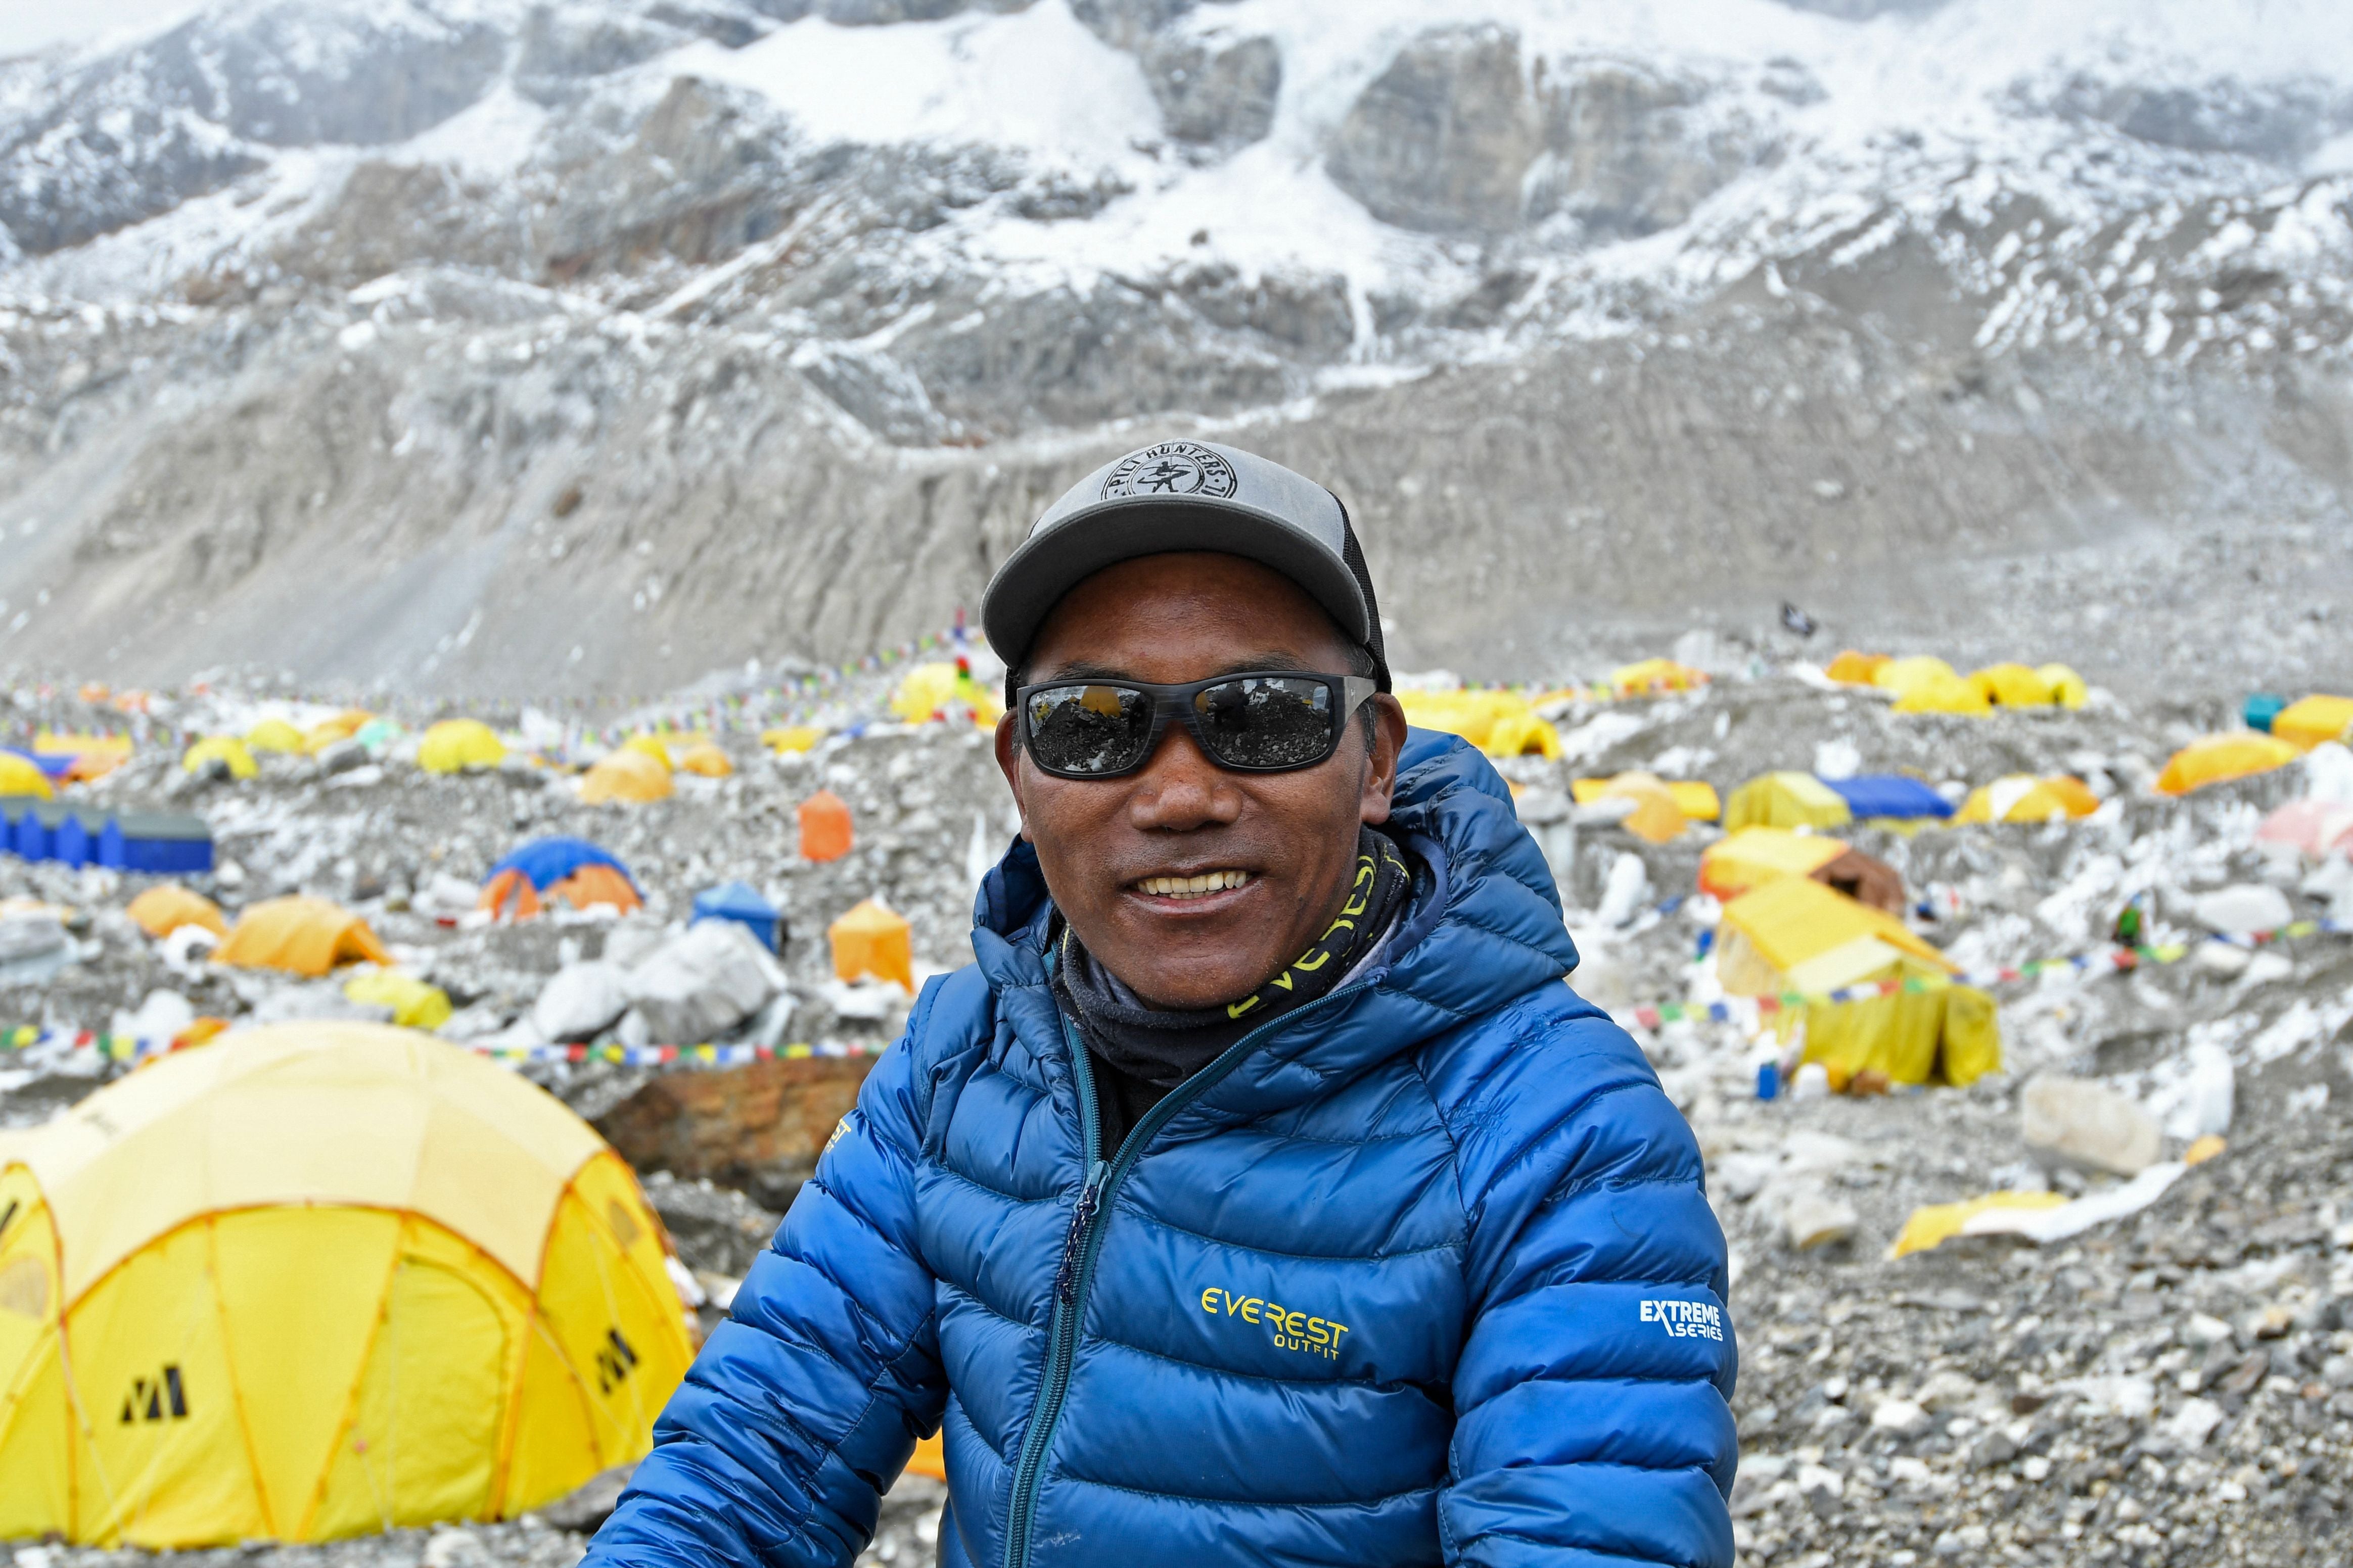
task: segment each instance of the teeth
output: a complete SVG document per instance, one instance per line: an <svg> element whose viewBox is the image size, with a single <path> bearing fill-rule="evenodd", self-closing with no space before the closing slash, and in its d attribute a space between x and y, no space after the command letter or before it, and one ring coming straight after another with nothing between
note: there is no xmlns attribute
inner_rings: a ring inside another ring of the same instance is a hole
<svg viewBox="0 0 2353 1568"><path fill-rule="evenodd" d="M1209 893L1240 887L1248 881L1250 873L1230 868L1188 877L1155 877L1144 879L1135 884L1137 889L1149 895L1183 899L1197 898Z"/></svg>

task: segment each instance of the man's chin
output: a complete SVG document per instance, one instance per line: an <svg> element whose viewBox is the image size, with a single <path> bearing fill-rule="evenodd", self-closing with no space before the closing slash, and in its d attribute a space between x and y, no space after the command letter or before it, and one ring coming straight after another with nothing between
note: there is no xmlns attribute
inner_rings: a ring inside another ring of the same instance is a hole
<svg viewBox="0 0 2353 1568"><path fill-rule="evenodd" d="M1093 957L1153 1007L1170 1010L1198 1010L1220 1005L1252 993L1283 962L1266 947L1267 929L1246 907L1229 906L1224 911L1189 912L1175 917L1127 908L1109 951L1092 949Z"/></svg>

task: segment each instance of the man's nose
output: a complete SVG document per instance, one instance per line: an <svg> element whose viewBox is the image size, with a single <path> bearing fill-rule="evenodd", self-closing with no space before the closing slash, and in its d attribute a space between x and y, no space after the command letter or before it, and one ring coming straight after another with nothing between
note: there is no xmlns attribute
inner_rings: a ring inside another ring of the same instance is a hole
<svg viewBox="0 0 2353 1568"><path fill-rule="evenodd" d="M1134 781L1129 800L1130 823L1137 830L1183 832L1205 826L1229 825L1240 816L1244 800L1231 775L1210 761L1184 725L1172 725Z"/></svg>

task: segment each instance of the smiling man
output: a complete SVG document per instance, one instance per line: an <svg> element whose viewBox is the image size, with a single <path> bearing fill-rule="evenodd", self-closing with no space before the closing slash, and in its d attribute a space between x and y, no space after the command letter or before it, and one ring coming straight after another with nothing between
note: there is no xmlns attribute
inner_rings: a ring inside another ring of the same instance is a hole
<svg viewBox="0 0 2353 1568"><path fill-rule="evenodd" d="M1050 509L990 584L983 619L1014 671L997 746L1024 829L980 896L973 967L931 984L660 1423L658 1447L590 1552L592 1568L849 1563L918 1436L944 1425L950 1497L939 1556L953 1566L1442 1563L1730 1564L1734 1357L1722 1237L1704 1199L1696 1145L1629 1038L1561 982L1576 962L1549 873L1494 771L1459 741L1409 731L1389 687L1373 587L1345 511L1329 491L1275 464L1222 446L1171 441L1094 473Z"/></svg>

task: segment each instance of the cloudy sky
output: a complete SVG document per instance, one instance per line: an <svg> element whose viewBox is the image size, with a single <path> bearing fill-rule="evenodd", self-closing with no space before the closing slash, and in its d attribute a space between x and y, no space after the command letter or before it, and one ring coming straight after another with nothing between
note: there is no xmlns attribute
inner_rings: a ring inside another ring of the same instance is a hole
<svg viewBox="0 0 2353 1568"><path fill-rule="evenodd" d="M141 25L194 8L195 0L0 0L0 58L19 54L55 43L84 41L117 28Z"/></svg>

